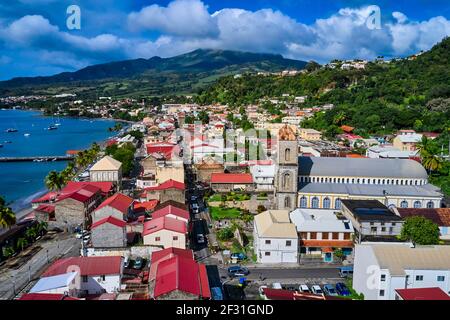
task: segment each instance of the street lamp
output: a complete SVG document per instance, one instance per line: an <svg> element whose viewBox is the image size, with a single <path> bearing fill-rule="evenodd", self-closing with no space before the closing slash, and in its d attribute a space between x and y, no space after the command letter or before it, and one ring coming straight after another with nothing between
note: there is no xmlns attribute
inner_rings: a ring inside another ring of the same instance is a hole
<svg viewBox="0 0 450 320"><path fill-rule="evenodd" d="M47 265L49 262L48 249L46 249Z"/></svg>

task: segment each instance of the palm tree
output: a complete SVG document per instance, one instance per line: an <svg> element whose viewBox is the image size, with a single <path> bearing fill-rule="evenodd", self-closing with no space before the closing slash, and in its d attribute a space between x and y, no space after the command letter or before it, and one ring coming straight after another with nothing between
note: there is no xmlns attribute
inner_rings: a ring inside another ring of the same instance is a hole
<svg viewBox="0 0 450 320"><path fill-rule="evenodd" d="M17 244L16 245L18 249L20 248L23 252L24 246L25 248L28 244L28 241L26 240L27 239L22 237L17 240Z"/></svg>
<svg viewBox="0 0 450 320"><path fill-rule="evenodd" d="M0 209L0 227L5 228L9 228L15 224L16 222L16 217L14 213L10 208L3 206L1 206Z"/></svg>
<svg viewBox="0 0 450 320"><path fill-rule="evenodd" d="M425 168L432 172L433 171L438 171L442 169L443 165L443 161L439 156L435 155L429 155L422 159L422 163Z"/></svg>
<svg viewBox="0 0 450 320"><path fill-rule="evenodd" d="M64 184L64 180L63 176L56 171L51 171L47 176L45 179L45 183L48 189L52 191L57 191L61 190L61 189Z"/></svg>
<svg viewBox="0 0 450 320"><path fill-rule="evenodd" d="M33 241L36 239L37 235L37 229L36 231L35 227L31 227L26 230L25 235L28 240Z"/></svg>
<svg viewBox="0 0 450 320"><path fill-rule="evenodd" d="M37 229L36 227L38 234L42 235L47 229L48 225L49 224L45 221L42 221L37 225Z"/></svg>

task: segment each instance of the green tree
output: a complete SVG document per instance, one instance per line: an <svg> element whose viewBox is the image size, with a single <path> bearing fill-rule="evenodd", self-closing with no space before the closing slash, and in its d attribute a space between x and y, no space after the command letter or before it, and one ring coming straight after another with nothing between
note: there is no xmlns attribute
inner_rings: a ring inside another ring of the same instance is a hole
<svg viewBox="0 0 450 320"><path fill-rule="evenodd" d="M440 233L438 225L432 221L424 217L420 216L414 216L406 218L401 231L400 239L406 241L411 241L414 243L421 245L431 245L439 243L439 239Z"/></svg>
<svg viewBox="0 0 450 320"><path fill-rule="evenodd" d="M45 179L45 183L48 189L52 191L57 191L61 190L64 184L64 178L61 174L54 170L50 172Z"/></svg>
<svg viewBox="0 0 450 320"><path fill-rule="evenodd" d="M17 248L18 249L23 250L28 244L28 242L26 238L21 237L21 238L18 239L16 244Z"/></svg>
<svg viewBox="0 0 450 320"><path fill-rule="evenodd" d="M16 222L16 217L13 211L8 207L6 207L3 198L0 197L0 227L5 228L9 228L15 224Z"/></svg>

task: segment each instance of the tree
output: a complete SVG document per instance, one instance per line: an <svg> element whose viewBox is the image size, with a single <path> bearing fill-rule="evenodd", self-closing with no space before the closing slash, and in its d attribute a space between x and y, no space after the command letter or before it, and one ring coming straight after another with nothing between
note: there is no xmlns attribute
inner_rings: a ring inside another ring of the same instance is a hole
<svg viewBox="0 0 450 320"><path fill-rule="evenodd" d="M25 235L28 240L33 241L36 239L37 235L37 230L33 227L31 227L26 230Z"/></svg>
<svg viewBox="0 0 450 320"><path fill-rule="evenodd" d="M9 207L4 207L6 206L2 205L0 207L0 227L5 228L9 228L15 224L16 222L16 217L14 213Z"/></svg>
<svg viewBox="0 0 450 320"><path fill-rule="evenodd" d="M232 229L228 227L222 229L217 232L217 238L222 241L226 241L232 239L234 236Z"/></svg>
<svg viewBox="0 0 450 320"><path fill-rule="evenodd" d="M55 172L54 170L50 172L45 179L45 183L48 189L52 191L57 191L61 190L64 184L64 177L56 171Z"/></svg>
<svg viewBox="0 0 450 320"><path fill-rule="evenodd" d="M310 61L305 65L305 69L309 72L310 72L320 69L321 65L316 62L311 60L312 61Z"/></svg>
<svg viewBox="0 0 450 320"><path fill-rule="evenodd" d="M411 241L416 244L423 245L431 245L439 243L439 239L440 233L438 225L432 221L424 217L420 216L414 216L406 218L401 231L400 239L406 241Z"/></svg>
<svg viewBox="0 0 450 320"><path fill-rule="evenodd" d="M16 247L17 245L17 249L21 249L22 250L28 245L28 241L26 240L27 239L22 237L18 239L17 242Z"/></svg>

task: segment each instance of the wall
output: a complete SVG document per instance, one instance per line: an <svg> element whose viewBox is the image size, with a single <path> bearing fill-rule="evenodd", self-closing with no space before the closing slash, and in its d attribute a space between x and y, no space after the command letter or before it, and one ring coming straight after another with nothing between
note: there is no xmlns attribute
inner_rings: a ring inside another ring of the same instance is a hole
<svg viewBox="0 0 450 320"><path fill-rule="evenodd" d="M144 244L147 245L161 246L165 249L166 248L173 247L185 249L186 247L186 236L183 234L174 232L167 230L161 230L144 236ZM173 240L173 236L178 236L178 240ZM160 238L160 242L155 240L156 236Z"/></svg>
<svg viewBox="0 0 450 320"><path fill-rule="evenodd" d="M126 220L126 215L123 214L123 213L116 209L110 206L106 206L102 208L93 212L92 217L92 222L95 222L102 219L107 217L112 216L120 220Z"/></svg>
<svg viewBox="0 0 450 320"><path fill-rule="evenodd" d="M122 228L112 224L108 223L104 223L98 226L91 231L92 237L91 241L94 247L126 247L127 244L126 229L125 227Z"/></svg>

